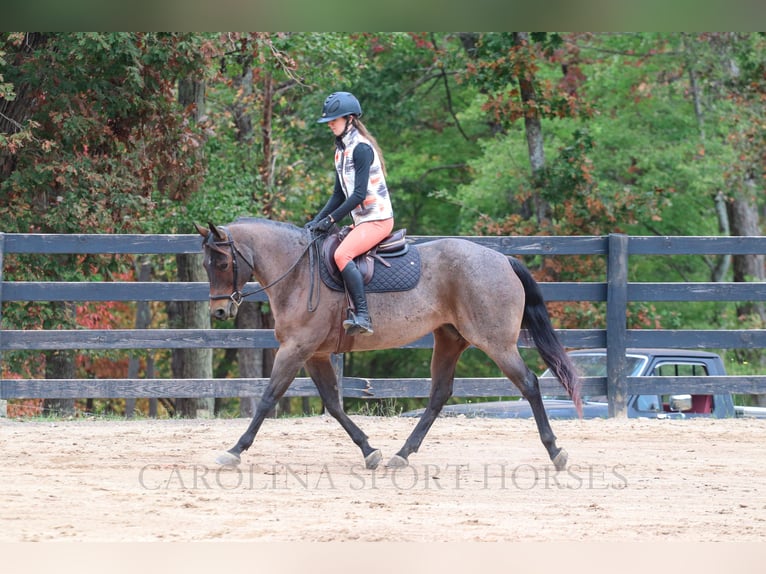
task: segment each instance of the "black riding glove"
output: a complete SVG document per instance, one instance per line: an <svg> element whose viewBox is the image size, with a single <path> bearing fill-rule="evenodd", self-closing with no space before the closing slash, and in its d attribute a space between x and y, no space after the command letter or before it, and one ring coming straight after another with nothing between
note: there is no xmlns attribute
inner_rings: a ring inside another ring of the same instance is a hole
<svg viewBox="0 0 766 574"><path fill-rule="evenodd" d="M333 226L334 222L331 216L328 215L317 222L309 229L311 229L320 233L325 233Z"/></svg>

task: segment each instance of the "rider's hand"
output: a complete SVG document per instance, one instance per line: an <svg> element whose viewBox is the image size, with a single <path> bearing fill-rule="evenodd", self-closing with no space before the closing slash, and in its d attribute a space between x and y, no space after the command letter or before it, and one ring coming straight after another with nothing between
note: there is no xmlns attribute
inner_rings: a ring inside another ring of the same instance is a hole
<svg viewBox="0 0 766 574"><path fill-rule="evenodd" d="M327 232L333 225L335 223L331 216L328 215L317 222L315 224L313 227L313 230L318 232L323 233Z"/></svg>

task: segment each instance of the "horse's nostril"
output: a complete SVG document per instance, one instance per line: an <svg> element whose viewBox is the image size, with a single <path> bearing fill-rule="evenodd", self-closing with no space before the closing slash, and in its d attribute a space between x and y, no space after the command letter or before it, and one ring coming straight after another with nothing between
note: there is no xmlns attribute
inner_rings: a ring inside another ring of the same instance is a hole
<svg viewBox="0 0 766 574"><path fill-rule="evenodd" d="M220 308L214 311L212 315L216 319L221 320L225 319L226 314L224 309Z"/></svg>

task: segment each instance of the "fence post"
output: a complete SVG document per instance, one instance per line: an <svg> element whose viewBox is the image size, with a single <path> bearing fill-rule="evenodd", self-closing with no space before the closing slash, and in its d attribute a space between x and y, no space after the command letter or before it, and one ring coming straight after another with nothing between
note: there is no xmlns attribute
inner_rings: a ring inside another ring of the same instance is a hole
<svg viewBox="0 0 766 574"><path fill-rule="evenodd" d="M627 394L626 351L627 329L626 323L627 307L628 245L628 236L621 234L609 234L608 241L607 293L607 310L606 314L607 330L606 334L607 350L607 381L608 413L610 417L627 418Z"/></svg>
<svg viewBox="0 0 766 574"><path fill-rule="evenodd" d="M4 264L3 260L4 252L4 244L5 234L0 231L0 338L2 338L2 303L3 299L2 296L3 274ZM7 401L3 399L0 399L0 418L7 416ZM2 353L0 350L0 378L2 375Z"/></svg>

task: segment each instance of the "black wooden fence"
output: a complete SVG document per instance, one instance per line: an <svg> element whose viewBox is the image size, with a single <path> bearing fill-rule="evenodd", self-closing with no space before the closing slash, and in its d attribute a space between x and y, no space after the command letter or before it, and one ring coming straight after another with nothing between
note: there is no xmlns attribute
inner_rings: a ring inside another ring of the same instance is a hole
<svg viewBox="0 0 766 574"><path fill-rule="evenodd" d="M626 328L626 313L629 302L688 301L766 301L766 283L628 282L630 256L760 254L766 253L766 237L632 237L616 234L605 236L547 237L466 237L507 255L540 256L588 255L607 258L605 281L589 283L554 282L540 284L547 301L583 301L606 302L606 329L559 330L561 341L569 348L607 348L608 377L583 379L583 395L608 395L611 415L624 416L627 394L640 388L642 393L699 392L766 393L766 376L678 377L626 377L625 349L657 347L711 349L766 348L766 330L635 330ZM3 255L13 253L56 254L169 254L200 252L200 237L193 235L0 234L0 302L15 301L200 301L208 299L208 283L136 282L30 282L3 280ZM274 348L278 346L272 330L197 329L79 330L0 330L0 352L18 350L83 349ZM268 379L0 379L0 399L31 398L252 397L260 395ZM346 377L341 375L341 396L351 398L427 397L430 384L428 379L394 379ZM505 378L461 378L455 380L454 395L461 397L519 396L519 391ZM309 378L297 378L285 396L318 396ZM560 385L550 381L541 383L545 394L561 394ZM433 344L430 335L402 348L429 348ZM416 244L436 237L413 237ZM523 336L521 346L532 345Z"/></svg>

